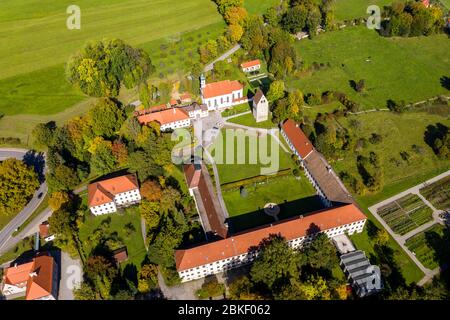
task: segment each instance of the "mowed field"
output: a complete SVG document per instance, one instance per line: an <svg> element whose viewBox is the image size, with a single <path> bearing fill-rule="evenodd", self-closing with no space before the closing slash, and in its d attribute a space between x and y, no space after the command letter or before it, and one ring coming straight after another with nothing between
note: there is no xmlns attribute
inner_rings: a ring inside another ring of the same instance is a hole
<svg viewBox="0 0 450 320"><path fill-rule="evenodd" d="M17 1L5 0L0 3L0 33L3 43L8 44L0 47L0 105L0 115L5 115L0 121L0 136L6 137L10 136L27 139L33 124L54 119L63 121L74 115L84 113L87 107L85 95L66 82L64 71L65 63L69 57L83 47L88 41L106 38L121 38L133 45L144 48L156 62L157 72L177 72L181 63L172 63L174 59L182 60L193 51L192 56L196 55L197 42L192 44L192 50L181 53L181 49L175 54L168 54L167 68L161 68L158 62L160 44L178 39L188 33L193 33L197 41L206 41L208 36L215 37L225 23L211 0L192 0L188 1L166 0L81 0L76 3L81 8L81 30L68 30L66 26L66 8L74 2L66 0L53 1L23 0Z"/></svg>
<svg viewBox="0 0 450 320"><path fill-rule="evenodd" d="M244 0L244 6L250 15L251 14L263 14L268 8L272 6L280 4L280 0Z"/></svg>
<svg viewBox="0 0 450 320"><path fill-rule="evenodd" d="M324 63L325 67L318 71L302 75L299 79L290 81L289 86L301 89L305 94L313 92L320 93L329 90L336 90L344 92L352 99L360 103L364 109L379 108L385 108L389 99L396 101L415 102L441 94L450 95L449 91L442 86L441 78L450 76L450 42L445 34L426 37L404 38L387 38L379 36L375 31L368 29L364 26L346 28L340 31L325 33L312 40L297 41L296 46L300 57L306 65L311 66L314 62ZM357 81L361 79L365 80L366 89L364 93L356 93L349 84L351 80Z"/></svg>
<svg viewBox="0 0 450 320"><path fill-rule="evenodd" d="M333 5L335 12L335 18L337 21L341 21L358 18L366 18L370 15L366 12L369 5L375 5L379 6L382 11L383 6L390 5L394 0L336 0Z"/></svg>

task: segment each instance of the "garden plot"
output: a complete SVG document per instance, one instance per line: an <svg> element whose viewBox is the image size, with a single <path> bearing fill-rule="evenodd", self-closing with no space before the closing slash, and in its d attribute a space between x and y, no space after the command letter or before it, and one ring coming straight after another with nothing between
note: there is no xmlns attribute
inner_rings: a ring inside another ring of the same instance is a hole
<svg viewBox="0 0 450 320"><path fill-rule="evenodd" d="M442 225L436 224L426 230L410 238L406 241L406 245L410 251L412 251L425 267L431 269L435 269L440 265L440 261L445 261L448 257L448 231Z"/></svg>
<svg viewBox="0 0 450 320"><path fill-rule="evenodd" d="M420 226L432 220L432 211L417 195L409 194L384 206L378 209L378 213L382 219L386 222L393 231L398 234L403 235Z"/></svg>
<svg viewBox="0 0 450 320"><path fill-rule="evenodd" d="M420 193L429 201L430 201L436 209L446 210L450 208L450 175L425 187L420 189Z"/></svg>

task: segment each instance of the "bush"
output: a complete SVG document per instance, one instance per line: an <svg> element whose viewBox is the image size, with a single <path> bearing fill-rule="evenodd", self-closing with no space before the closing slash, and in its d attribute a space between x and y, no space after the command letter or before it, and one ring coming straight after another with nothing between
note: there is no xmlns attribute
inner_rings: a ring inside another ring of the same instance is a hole
<svg viewBox="0 0 450 320"><path fill-rule="evenodd" d="M321 96L318 96L320 95L313 93L311 93L306 96L306 103L311 106L314 105L320 105L322 102Z"/></svg>
<svg viewBox="0 0 450 320"><path fill-rule="evenodd" d="M4 144L13 145L17 145L21 144L21 140L19 138L9 137L0 137L0 145Z"/></svg>
<svg viewBox="0 0 450 320"><path fill-rule="evenodd" d="M370 138L369 137L369 142L372 144L378 144L382 142L382 136L378 134L374 133L373 132Z"/></svg>

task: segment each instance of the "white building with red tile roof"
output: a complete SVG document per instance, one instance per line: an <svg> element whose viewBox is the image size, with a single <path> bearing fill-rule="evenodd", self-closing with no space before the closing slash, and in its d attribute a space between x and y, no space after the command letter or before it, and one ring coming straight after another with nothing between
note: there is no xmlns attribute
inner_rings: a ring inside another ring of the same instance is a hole
<svg viewBox="0 0 450 320"><path fill-rule="evenodd" d="M241 64L242 71L247 73L252 72L259 70L260 70L261 66L260 60L258 59L250 61L246 62L245 62Z"/></svg>
<svg viewBox="0 0 450 320"><path fill-rule="evenodd" d="M153 121L159 122L161 131L172 130L179 128L190 127L191 123L189 115L184 109L172 107L172 108L140 115L137 118L141 125L145 125Z"/></svg>
<svg viewBox="0 0 450 320"><path fill-rule="evenodd" d="M176 267L182 282L190 281L212 275L250 263L255 259L259 252L254 248L258 246L262 240L272 234L279 234L285 238L291 248L297 248L308 243L319 233L325 233L329 238L347 233L352 234L362 232L366 221L366 216L352 203L312 213L305 216L299 216L232 236L225 239L183 250L177 250L175 254Z"/></svg>
<svg viewBox="0 0 450 320"><path fill-rule="evenodd" d="M208 106L208 110L222 110L247 102L248 100L243 93L244 86L240 82L235 80L234 81L226 80L207 84L203 75L201 78L201 90L202 102Z"/></svg>
<svg viewBox="0 0 450 320"><path fill-rule="evenodd" d="M57 300L58 280L58 269L55 261L50 255L41 255L36 257L30 262L12 266L4 270L3 281L1 288L3 295L7 297L24 293L26 300Z"/></svg>
<svg viewBox="0 0 450 320"><path fill-rule="evenodd" d="M88 185L88 205L91 212L95 215L102 215L116 212L118 207L124 207L135 204L140 202L141 198L139 187L136 175L130 174L92 183Z"/></svg>

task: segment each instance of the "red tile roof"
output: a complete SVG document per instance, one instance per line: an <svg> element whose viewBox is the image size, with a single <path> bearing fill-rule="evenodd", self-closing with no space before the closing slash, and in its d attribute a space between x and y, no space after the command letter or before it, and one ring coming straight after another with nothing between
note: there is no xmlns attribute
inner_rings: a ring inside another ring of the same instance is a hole
<svg viewBox="0 0 450 320"><path fill-rule="evenodd" d="M32 300L44 297L52 294L53 283L54 259L48 255L42 255L33 259L33 261L16 266L10 267L5 270L4 279L6 284L17 285L25 282L27 287L26 294L26 300Z"/></svg>
<svg viewBox="0 0 450 320"><path fill-rule="evenodd" d="M189 249L181 250L177 250L175 254L176 266L178 271L190 269L198 266L229 258L246 253L251 247L258 246L262 239L272 234L280 234L288 240L299 238L307 235L310 228L315 225L323 231L343 225L365 220L366 216L353 204L349 204L312 213L304 217L301 216L249 231L228 238Z"/></svg>
<svg viewBox="0 0 450 320"><path fill-rule="evenodd" d="M146 124L155 121L162 125L169 124L174 122L181 121L189 119L189 116L187 112L180 108L171 108L169 109L138 116L138 120L140 124Z"/></svg>
<svg viewBox="0 0 450 320"><path fill-rule="evenodd" d="M254 60L242 63L241 66L241 67L245 69L245 68L249 68L254 66L259 65L261 64L259 59L255 59L257 60Z"/></svg>
<svg viewBox="0 0 450 320"><path fill-rule="evenodd" d="M290 141L294 146L300 156L304 159L314 150L313 144L311 142L297 124L293 120L289 119L282 124L282 129L285 133Z"/></svg>
<svg viewBox="0 0 450 320"><path fill-rule="evenodd" d="M35 275L31 277L29 282L27 286L26 300L32 300L44 297L52 294L53 280L53 275L54 261L52 257L48 256L40 256L34 259L34 271Z"/></svg>
<svg viewBox="0 0 450 320"><path fill-rule="evenodd" d="M129 174L89 184L88 187L88 199L89 207L93 207L107 203L114 201L114 196L117 194L133 190L140 188L139 187L136 176L133 174Z"/></svg>
<svg viewBox="0 0 450 320"><path fill-rule="evenodd" d="M126 261L128 259L127 248L125 247L118 249L113 252L113 257L116 262L119 263Z"/></svg>
<svg viewBox="0 0 450 320"><path fill-rule="evenodd" d="M289 241L307 235L310 228L315 225L324 231L332 228L366 219L366 216L353 204L346 205L324 210L302 217L302 216L272 224L272 225L252 230L232 237L185 250L177 250L175 253L175 259L178 272L179 271L190 269L206 264L240 255L246 253L251 247L258 246L261 240L272 234L280 234Z"/></svg>
<svg viewBox="0 0 450 320"><path fill-rule="evenodd" d="M208 98L226 95L230 94L234 91L237 91L243 89L244 87L241 83L235 80L233 81L228 80L224 80L224 81L217 82L206 84L206 85L202 90L202 94L204 98Z"/></svg>
<svg viewBox="0 0 450 320"><path fill-rule="evenodd" d="M39 233L41 238L47 238L49 235L49 223L47 222L45 222L39 225Z"/></svg>

